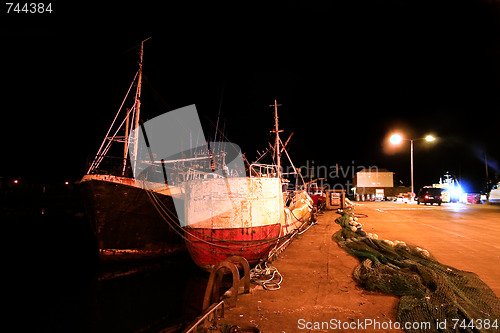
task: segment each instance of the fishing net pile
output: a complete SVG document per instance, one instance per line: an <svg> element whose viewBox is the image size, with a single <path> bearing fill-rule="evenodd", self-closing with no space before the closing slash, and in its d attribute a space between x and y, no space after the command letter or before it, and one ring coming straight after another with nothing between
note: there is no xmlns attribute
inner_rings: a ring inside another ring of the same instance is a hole
<svg viewBox="0 0 500 333"><path fill-rule="evenodd" d="M345 213L334 221L343 227L331 237L350 254L356 256L361 262L354 270L353 276L357 283L369 291L377 291L400 296L397 319L401 328L408 332L500 332L500 301L491 289L474 273L460 270L439 263L427 250L399 241L379 240L377 235L366 233L355 217L350 213ZM423 323L430 322L430 327L416 327L415 323Z"/></svg>

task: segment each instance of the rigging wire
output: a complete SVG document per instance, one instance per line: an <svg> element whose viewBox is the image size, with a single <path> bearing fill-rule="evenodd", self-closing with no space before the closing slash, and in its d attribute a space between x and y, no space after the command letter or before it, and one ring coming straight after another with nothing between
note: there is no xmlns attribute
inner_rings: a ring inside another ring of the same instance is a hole
<svg viewBox="0 0 500 333"><path fill-rule="evenodd" d="M218 113L217 120L214 137L214 142L217 142L217 135L219 122L221 110L223 98L225 86L225 83L222 88L221 96L220 100Z"/></svg>
<svg viewBox="0 0 500 333"><path fill-rule="evenodd" d="M129 114L134 110L135 110L135 106L128 111L127 115L122 121L122 122L115 132L111 138L107 137L106 136L105 140L108 139L109 141L104 150L101 154L96 156L96 162L94 167L88 170L90 171L94 169L97 169L102 161L109 150L113 141L113 138L117 137L116 136L116 135L123 125ZM132 117L132 121L133 121L135 113L132 113L133 119Z"/></svg>
<svg viewBox="0 0 500 333"><path fill-rule="evenodd" d="M102 148L109 137L108 136L112 129L121 111L124 104L127 99L131 89L133 86L136 80L139 70L138 70L135 75L120 106L110 127L107 132L101 145L96 155L96 159L99 155L103 155L104 154L100 154ZM99 164L102 159L102 157L97 164L96 166L96 161L95 159L87 171L87 175L92 170L98 167ZM120 129L123 124L123 121L119 128ZM116 131L113 137L115 136L117 132ZM125 118L128 117L128 113Z"/></svg>

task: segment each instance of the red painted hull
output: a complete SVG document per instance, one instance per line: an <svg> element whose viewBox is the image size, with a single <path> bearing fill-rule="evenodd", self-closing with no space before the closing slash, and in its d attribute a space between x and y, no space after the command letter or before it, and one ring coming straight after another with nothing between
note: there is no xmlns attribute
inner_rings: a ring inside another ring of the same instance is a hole
<svg viewBox="0 0 500 333"><path fill-rule="evenodd" d="M275 224L256 227L217 229L184 227L185 235L189 239L186 243L188 249L193 260L197 265L206 270L210 270L212 266L220 262L233 255L238 255L246 258L250 265L256 265L261 258L265 257L268 253L275 245L280 234L281 224Z"/></svg>

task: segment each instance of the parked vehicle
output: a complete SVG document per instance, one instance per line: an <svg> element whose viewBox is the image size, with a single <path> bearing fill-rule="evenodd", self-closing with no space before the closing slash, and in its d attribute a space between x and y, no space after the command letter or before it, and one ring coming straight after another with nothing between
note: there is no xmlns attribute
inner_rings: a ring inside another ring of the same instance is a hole
<svg viewBox="0 0 500 333"><path fill-rule="evenodd" d="M490 204L496 203L494 204L500 204L500 182L498 183L492 187L491 191L490 191L488 200Z"/></svg>
<svg viewBox="0 0 500 333"><path fill-rule="evenodd" d="M324 208L326 201L326 196L323 188L319 187L316 181L316 180L307 184L306 185L307 191L309 195L313 201L313 206L317 208L318 211Z"/></svg>
<svg viewBox="0 0 500 333"><path fill-rule="evenodd" d="M436 203L440 206L442 203L443 196L442 195L442 190L444 189L439 188L429 187L425 187L421 189L420 189L417 196L417 204L424 203L422 204L427 204L427 203L431 204Z"/></svg>

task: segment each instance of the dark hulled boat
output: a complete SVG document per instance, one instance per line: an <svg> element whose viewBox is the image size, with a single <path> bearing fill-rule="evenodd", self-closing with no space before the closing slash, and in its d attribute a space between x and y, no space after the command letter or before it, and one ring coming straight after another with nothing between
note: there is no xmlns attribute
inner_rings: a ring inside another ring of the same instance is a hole
<svg viewBox="0 0 500 333"><path fill-rule="evenodd" d="M80 189L91 225L94 231L101 255L107 257L115 255L132 258L167 254L185 248L181 234L178 229L180 228L173 202L173 195L178 195L180 191L179 187L168 185L165 180L151 172L148 180L138 180L133 177L131 170L135 163L141 163L137 158L137 131L132 131L139 127L141 96L143 48L144 40L141 45L139 69L116 116L101 145L99 151L88 169L87 173L80 182ZM120 125L116 126L120 118L120 114L134 83L137 87L132 107L126 111ZM108 156L113 142L123 143L123 156L118 158ZM117 135L124 132L124 135Z"/></svg>
<svg viewBox="0 0 500 333"><path fill-rule="evenodd" d="M91 174L83 177L80 185L90 222L95 232L97 243L103 254L110 252L134 255L147 254L152 255L168 253L183 248L181 236L175 232L175 228L178 223L172 198L172 192L178 190L162 184L152 183L148 187L158 186L153 190L146 190L144 182L140 184L133 178L96 174ZM158 204L167 209L169 220L165 220L165 215L158 213ZM150 191L155 191L154 195Z"/></svg>

